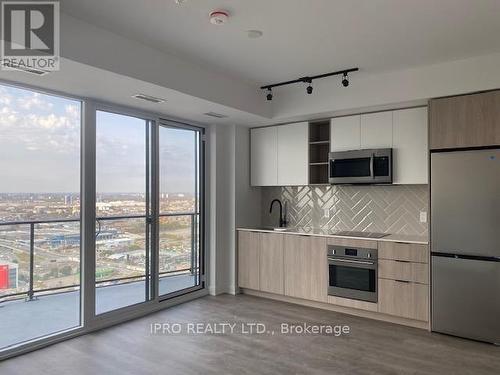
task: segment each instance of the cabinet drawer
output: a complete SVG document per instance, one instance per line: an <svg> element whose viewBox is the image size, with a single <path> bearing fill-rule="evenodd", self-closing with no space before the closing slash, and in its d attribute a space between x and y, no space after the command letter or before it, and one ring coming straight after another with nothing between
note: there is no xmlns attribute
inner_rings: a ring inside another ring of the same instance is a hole
<svg viewBox="0 0 500 375"><path fill-rule="evenodd" d="M380 259L378 263L378 276L385 279L398 280L410 281L424 284L428 284L429 276L429 268L428 264L422 263L416 263L405 261L392 260L384 259Z"/></svg>
<svg viewBox="0 0 500 375"><path fill-rule="evenodd" d="M427 245L405 243L393 242L388 242L380 241L378 245L378 258L381 259L398 260L423 263L428 263L429 259L429 251Z"/></svg>
<svg viewBox="0 0 500 375"><path fill-rule="evenodd" d="M400 317L423 321L428 321L429 317L429 286L417 283L396 281L393 280L379 279L379 312Z"/></svg>

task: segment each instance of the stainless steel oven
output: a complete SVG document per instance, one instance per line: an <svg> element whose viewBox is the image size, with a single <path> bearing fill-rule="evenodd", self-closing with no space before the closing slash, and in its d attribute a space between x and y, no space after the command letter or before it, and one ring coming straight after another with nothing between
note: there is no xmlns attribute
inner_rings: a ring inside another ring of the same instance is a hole
<svg viewBox="0 0 500 375"><path fill-rule="evenodd" d="M328 293L329 295L371 302L377 302L378 298L377 277L377 250L373 249L357 248L329 245L327 255L328 259L329 277Z"/></svg>
<svg viewBox="0 0 500 375"><path fill-rule="evenodd" d="M333 152L329 153L329 184L391 184L393 180L392 175L392 148L385 149L368 149L347 151Z"/></svg>

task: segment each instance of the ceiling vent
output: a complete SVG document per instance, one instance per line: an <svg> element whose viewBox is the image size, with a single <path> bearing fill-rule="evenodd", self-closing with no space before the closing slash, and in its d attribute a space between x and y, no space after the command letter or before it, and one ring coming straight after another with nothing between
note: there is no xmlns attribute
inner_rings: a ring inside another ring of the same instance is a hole
<svg viewBox="0 0 500 375"><path fill-rule="evenodd" d="M221 119L222 118L226 118L229 116L213 112L206 112L208 113L204 113L204 115L212 117Z"/></svg>
<svg viewBox="0 0 500 375"><path fill-rule="evenodd" d="M134 97L134 98L147 101L153 103L157 104L160 103L165 102L165 99L159 98L144 94L136 94L132 96Z"/></svg>
<svg viewBox="0 0 500 375"><path fill-rule="evenodd" d="M3 61L2 64L4 66L14 70L21 71L28 73L33 74L40 76L44 75L48 73L48 71L40 70L41 69L30 68L13 64L7 61Z"/></svg>

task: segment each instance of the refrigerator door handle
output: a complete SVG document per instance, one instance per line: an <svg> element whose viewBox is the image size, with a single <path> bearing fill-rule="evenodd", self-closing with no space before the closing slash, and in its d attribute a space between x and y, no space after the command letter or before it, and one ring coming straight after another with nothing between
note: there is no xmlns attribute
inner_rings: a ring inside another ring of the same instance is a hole
<svg viewBox="0 0 500 375"><path fill-rule="evenodd" d="M469 260L487 261L490 262L500 262L500 257L492 256L485 256L471 255L455 253L435 252L431 252L431 256L450 258Z"/></svg>
<svg viewBox="0 0 500 375"><path fill-rule="evenodd" d="M374 167L374 162L375 154L372 154L370 158L370 175L373 179L375 178Z"/></svg>

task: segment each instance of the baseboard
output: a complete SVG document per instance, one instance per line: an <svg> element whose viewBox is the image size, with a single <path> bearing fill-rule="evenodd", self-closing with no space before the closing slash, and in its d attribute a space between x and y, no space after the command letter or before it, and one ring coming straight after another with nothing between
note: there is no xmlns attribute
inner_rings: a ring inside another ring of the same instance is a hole
<svg viewBox="0 0 500 375"><path fill-rule="evenodd" d="M241 288L241 293L253 296L297 304L310 307L323 309L371 319L417 328L427 330L429 330L429 323L427 322L408 319L384 314L377 312L335 305L326 303L307 300L281 295Z"/></svg>
<svg viewBox="0 0 500 375"><path fill-rule="evenodd" d="M229 286L228 290L228 294L235 295L240 294L240 288L233 285L231 286Z"/></svg>
<svg viewBox="0 0 500 375"><path fill-rule="evenodd" d="M230 285L220 288L215 287L217 286L210 286L208 287L208 291L210 295L215 296L223 294L228 294L235 295L240 293L240 288L233 286L235 285Z"/></svg>

